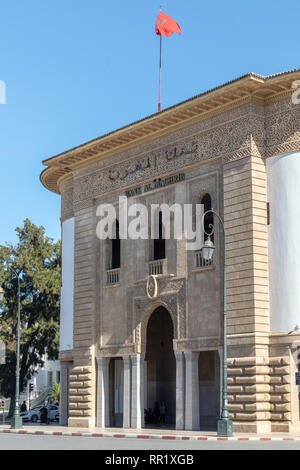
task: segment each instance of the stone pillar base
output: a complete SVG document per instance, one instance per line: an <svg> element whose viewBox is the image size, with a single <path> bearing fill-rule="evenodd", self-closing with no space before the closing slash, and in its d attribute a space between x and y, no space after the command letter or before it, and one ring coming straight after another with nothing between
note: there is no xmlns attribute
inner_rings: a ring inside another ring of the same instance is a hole
<svg viewBox="0 0 300 470"><path fill-rule="evenodd" d="M298 390L294 378L295 367L289 354L289 350L276 351L273 347L272 353L276 352L283 355L271 356L228 358L228 404L234 432L256 433L260 434L276 432L290 433L298 431L300 425L299 416Z"/></svg>
<svg viewBox="0 0 300 470"><path fill-rule="evenodd" d="M200 430L200 420L199 397L199 381L198 364L199 352L189 351L185 351L185 363L186 365L185 370L186 374L185 407L185 430Z"/></svg>
<svg viewBox="0 0 300 470"><path fill-rule="evenodd" d="M184 356L182 352L175 352L176 362L176 430L185 430L185 367Z"/></svg>
<svg viewBox="0 0 300 470"><path fill-rule="evenodd" d="M91 417L70 417L68 420L68 427L69 427L88 428L94 426L95 424Z"/></svg>
<svg viewBox="0 0 300 470"><path fill-rule="evenodd" d="M278 422L272 422L271 425L271 430L272 432L291 433L299 433L300 431L300 420L298 423L284 422L286 423Z"/></svg>
<svg viewBox="0 0 300 470"><path fill-rule="evenodd" d="M272 432L271 428L271 424L270 421L264 421L242 422L235 422L237 421L233 422L233 432L238 433L247 433L264 434L268 434Z"/></svg>

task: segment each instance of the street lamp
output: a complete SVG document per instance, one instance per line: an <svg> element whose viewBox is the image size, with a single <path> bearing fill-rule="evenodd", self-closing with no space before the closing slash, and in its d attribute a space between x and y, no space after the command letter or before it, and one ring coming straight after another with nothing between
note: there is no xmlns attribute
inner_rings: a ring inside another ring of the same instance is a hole
<svg viewBox="0 0 300 470"><path fill-rule="evenodd" d="M20 385L19 387L20 379L20 338L21 332L20 309L20 278L21 272L18 274L14 269L9 266L6 267L17 277L18 283L18 305L17 328L17 341L16 364L16 377L15 400L15 406L14 413L11 424L11 429L18 429L22 428L22 419L20 415L19 404L19 393Z"/></svg>
<svg viewBox="0 0 300 470"><path fill-rule="evenodd" d="M229 417L228 407L227 386L227 340L226 309L226 259L225 255L226 245L226 237L224 223L221 217L212 209L205 211L202 217L202 224L204 232L208 237L202 249L202 255L205 261L211 261L212 259L215 247L210 237L214 232L214 226L209 224L210 231L208 234L205 230L204 221L205 216L209 213L213 214L218 218L223 230L224 247L223 254L224 257L223 262L223 268L224 272L223 277L223 372L222 395L222 407L221 416L217 424L217 432L218 436L223 436L228 437L232 436L232 422Z"/></svg>
<svg viewBox="0 0 300 470"><path fill-rule="evenodd" d="M215 248L213 243L211 240L210 236L208 236L208 237L204 244L202 248L202 255L205 261L212 261L214 250Z"/></svg>

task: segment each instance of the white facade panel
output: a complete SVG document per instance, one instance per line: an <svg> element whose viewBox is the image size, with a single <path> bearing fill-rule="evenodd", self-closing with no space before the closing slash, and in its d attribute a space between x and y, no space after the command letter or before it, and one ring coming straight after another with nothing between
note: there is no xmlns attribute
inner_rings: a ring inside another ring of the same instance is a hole
<svg viewBox="0 0 300 470"><path fill-rule="evenodd" d="M268 234L269 256L270 296L271 332L291 332L296 325L300 325L300 152L295 152L267 159L268 199L270 206L270 222Z"/></svg>
<svg viewBox="0 0 300 470"><path fill-rule="evenodd" d="M75 218L70 218L62 223L62 277L61 300L60 323L60 351L73 349L73 328L74 306L74 234Z"/></svg>

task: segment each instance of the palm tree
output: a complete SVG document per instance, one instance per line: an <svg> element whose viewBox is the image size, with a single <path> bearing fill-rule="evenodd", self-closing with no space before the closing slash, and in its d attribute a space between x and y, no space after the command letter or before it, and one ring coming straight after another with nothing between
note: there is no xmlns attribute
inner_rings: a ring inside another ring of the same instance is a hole
<svg viewBox="0 0 300 470"><path fill-rule="evenodd" d="M60 384L56 382L53 382L52 387L49 394L49 398L56 403L57 401L59 404L60 392Z"/></svg>

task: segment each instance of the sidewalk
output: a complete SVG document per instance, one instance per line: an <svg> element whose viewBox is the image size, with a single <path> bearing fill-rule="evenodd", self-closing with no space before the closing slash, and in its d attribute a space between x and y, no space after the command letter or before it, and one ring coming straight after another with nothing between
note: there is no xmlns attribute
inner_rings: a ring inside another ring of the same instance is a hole
<svg viewBox="0 0 300 470"><path fill-rule="evenodd" d="M254 441L263 440L279 440L300 441L300 435L278 433L257 435L255 434L235 434L231 437L218 437L216 431L180 431L165 429L135 429L113 428L91 428L87 429L79 428L71 428L66 426L54 425L38 425L24 424L22 429L17 430L11 429L9 424L5 425L0 425L0 433L10 433L40 435L73 436L94 437L103 438L107 437L120 438L154 439L179 440L250 440Z"/></svg>

